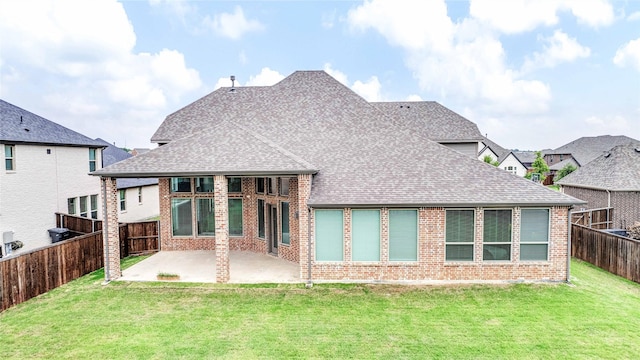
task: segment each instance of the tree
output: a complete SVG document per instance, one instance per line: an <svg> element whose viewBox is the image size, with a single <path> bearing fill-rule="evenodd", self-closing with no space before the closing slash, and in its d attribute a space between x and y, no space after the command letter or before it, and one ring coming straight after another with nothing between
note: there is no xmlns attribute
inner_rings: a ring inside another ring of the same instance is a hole
<svg viewBox="0 0 640 360"><path fill-rule="evenodd" d="M483 158L483 160L484 162L492 165L497 167L499 164L500 163L496 160L492 160L494 159L489 155L485 155Z"/></svg>
<svg viewBox="0 0 640 360"><path fill-rule="evenodd" d="M557 173L554 179L554 181L557 181L561 179L571 173L577 169L577 167L572 164L567 164Z"/></svg>
<svg viewBox="0 0 640 360"><path fill-rule="evenodd" d="M548 166L542 157L542 153L540 151L536 151L536 158L532 164L533 171L526 174L524 178L531 179L533 174L539 174L539 182L543 182L546 177L546 174L550 171Z"/></svg>

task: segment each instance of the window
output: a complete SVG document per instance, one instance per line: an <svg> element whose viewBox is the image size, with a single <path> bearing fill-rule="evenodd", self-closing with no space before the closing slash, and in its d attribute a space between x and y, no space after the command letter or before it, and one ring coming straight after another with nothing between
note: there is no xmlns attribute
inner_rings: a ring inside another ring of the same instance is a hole
<svg viewBox="0 0 640 360"><path fill-rule="evenodd" d="M316 251L316 261L343 261L343 246L344 239L343 210L315 210L315 229Z"/></svg>
<svg viewBox="0 0 640 360"><path fill-rule="evenodd" d="M92 172L96 170L96 155L97 149L93 148L90 148L89 151L89 171Z"/></svg>
<svg viewBox="0 0 640 360"><path fill-rule="evenodd" d="M214 182L213 177L205 177L201 178L196 178L196 192L201 193L209 193L214 192Z"/></svg>
<svg viewBox="0 0 640 360"><path fill-rule="evenodd" d="M290 244L290 238L289 215L289 202L282 202L281 205L281 242L284 244Z"/></svg>
<svg viewBox="0 0 640 360"><path fill-rule="evenodd" d="M215 236L215 221L214 202L214 198L196 198L197 204L197 234L204 236Z"/></svg>
<svg viewBox="0 0 640 360"><path fill-rule="evenodd" d="M264 239L265 237L265 201L261 199L257 199L257 205L258 227L258 237Z"/></svg>
<svg viewBox="0 0 640 360"><path fill-rule="evenodd" d="M243 228L242 205L242 199L228 199L228 208L229 230L229 236L243 236Z"/></svg>
<svg viewBox="0 0 640 360"><path fill-rule="evenodd" d="M446 261L473 261L474 249L474 210L446 210Z"/></svg>
<svg viewBox="0 0 640 360"><path fill-rule="evenodd" d="M520 245L520 260L527 261L532 261L539 260L546 261L548 257L549 227L549 209L521 209L521 216Z"/></svg>
<svg viewBox="0 0 640 360"><path fill-rule="evenodd" d="M513 174L517 174L517 170L515 166L505 166L504 169L509 172Z"/></svg>
<svg viewBox="0 0 640 360"><path fill-rule="evenodd" d="M511 245L512 219L511 210L484 210L483 249L483 260L510 260L511 256Z"/></svg>
<svg viewBox="0 0 640 360"><path fill-rule="evenodd" d="M277 178L276 178L271 177L267 178L267 193L270 195L274 195L276 192L277 182Z"/></svg>
<svg viewBox="0 0 640 360"><path fill-rule="evenodd" d="M68 198L68 214L71 215L75 215L76 213L76 198Z"/></svg>
<svg viewBox="0 0 640 360"><path fill-rule="evenodd" d="M4 145L5 153L5 168L7 171L11 171L15 170L15 146L6 144Z"/></svg>
<svg viewBox="0 0 640 360"><path fill-rule="evenodd" d="M138 203L141 204L142 204L142 187L138 187Z"/></svg>
<svg viewBox="0 0 640 360"><path fill-rule="evenodd" d="M229 178L228 183L228 192L231 193L240 193L242 190L242 179L238 177L232 177L234 178Z"/></svg>
<svg viewBox="0 0 640 360"><path fill-rule="evenodd" d="M88 215L87 202L88 198L87 196L83 196L78 199L80 199L79 203L80 207L80 216L85 217L89 216Z"/></svg>
<svg viewBox="0 0 640 360"><path fill-rule="evenodd" d="M126 211L126 190L124 189L120 190L119 189L120 211Z"/></svg>
<svg viewBox="0 0 640 360"><path fill-rule="evenodd" d="M417 210L389 210L389 261L417 261L417 246L418 224Z"/></svg>
<svg viewBox="0 0 640 360"><path fill-rule="evenodd" d="M289 178L281 178L280 181L280 195L283 196L288 196L289 194Z"/></svg>
<svg viewBox="0 0 640 360"><path fill-rule="evenodd" d="M265 178L256 178L256 193L260 194L264 194L265 192Z"/></svg>
<svg viewBox="0 0 640 360"><path fill-rule="evenodd" d="M90 199L91 217L93 219L97 219L98 217L98 195L91 195Z"/></svg>
<svg viewBox="0 0 640 360"><path fill-rule="evenodd" d="M180 177L178 178L171 178L171 192L175 193L178 192L191 192L191 183L190 178L184 178Z"/></svg>
<svg viewBox="0 0 640 360"><path fill-rule="evenodd" d="M171 198L172 222L172 230L174 236L192 236L192 214L191 199L185 198Z"/></svg>
<svg viewBox="0 0 640 360"><path fill-rule="evenodd" d="M352 210L352 261L380 261L380 210Z"/></svg>

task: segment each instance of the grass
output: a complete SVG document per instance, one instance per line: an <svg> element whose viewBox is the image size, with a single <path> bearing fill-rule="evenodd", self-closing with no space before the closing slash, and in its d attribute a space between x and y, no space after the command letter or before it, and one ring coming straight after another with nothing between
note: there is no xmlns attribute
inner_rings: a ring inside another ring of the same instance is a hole
<svg viewBox="0 0 640 360"><path fill-rule="evenodd" d="M6 311L0 314L0 334L3 359L63 358L117 358L187 359L198 358L448 358L456 359L545 358L579 359L590 358L616 359L635 358L640 351L640 286L575 260L572 264L572 284L534 284L447 286L412 286L329 284L306 289L301 285L237 285L152 282L148 283L116 282L101 286L103 272L98 271ZM125 259L124 267L136 260Z"/></svg>

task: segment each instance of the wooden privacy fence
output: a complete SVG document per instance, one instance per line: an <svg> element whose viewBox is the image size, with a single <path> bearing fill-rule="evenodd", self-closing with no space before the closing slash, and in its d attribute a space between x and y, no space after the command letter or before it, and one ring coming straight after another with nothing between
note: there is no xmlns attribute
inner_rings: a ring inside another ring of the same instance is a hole
<svg viewBox="0 0 640 360"><path fill-rule="evenodd" d="M75 232L84 233L91 233L102 230L102 221L99 220L59 213L56 213L56 227L61 228L67 228Z"/></svg>
<svg viewBox="0 0 640 360"><path fill-rule="evenodd" d="M22 254L0 259L0 311L23 302L53 289L104 266L102 230L79 236ZM159 251L158 221L153 221L145 222L120 224L120 236L121 258L132 255ZM101 222L94 220L61 214L65 216L57 216L59 223L58 227L63 224L72 231L78 232L91 226L97 226L101 229ZM91 221L97 222L92 225Z"/></svg>
<svg viewBox="0 0 640 360"><path fill-rule="evenodd" d="M612 228L613 220L613 213L614 209L610 207L605 208L592 209L581 211L573 211L571 214L572 217L571 220L572 223L588 227L594 229L608 229Z"/></svg>
<svg viewBox="0 0 640 360"><path fill-rule="evenodd" d="M581 225L573 224L571 246L572 256L588 262L612 273L633 281L640 283L640 240L636 240L592 229Z"/></svg>

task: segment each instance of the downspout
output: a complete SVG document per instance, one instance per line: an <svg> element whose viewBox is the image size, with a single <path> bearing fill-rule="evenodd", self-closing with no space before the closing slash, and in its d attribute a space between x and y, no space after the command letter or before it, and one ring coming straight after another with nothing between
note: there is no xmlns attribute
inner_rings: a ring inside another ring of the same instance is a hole
<svg viewBox="0 0 640 360"><path fill-rule="evenodd" d="M312 279L311 254L311 219L312 211L311 207L308 207L308 242L308 249L307 273L308 271L307 278L306 288L311 288L313 285Z"/></svg>
<svg viewBox="0 0 640 360"><path fill-rule="evenodd" d="M607 189L606 191L608 196L607 207L607 229L612 228L613 228L613 222L610 215L611 201L611 194L610 190ZM610 226L611 223L611 228Z"/></svg>
<svg viewBox="0 0 640 360"><path fill-rule="evenodd" d="M567 209L568 215L568 226L567 257L566 283L570 283L571 263L572 231L572 225L571 221L572 213L573 206L571 206Z"/></svg>
<svg viewBox="0 0 640 360"><path fill-rule="evenodd" d="M101 178L102 182L103 206L103 227L102 231L103 239L103 250L104 264L105 278L104 285L108 284L110 280L109 275L110 271L109 266L109 261L108 232L107 210L106 191L106 180L103 178Z"/></svg>

